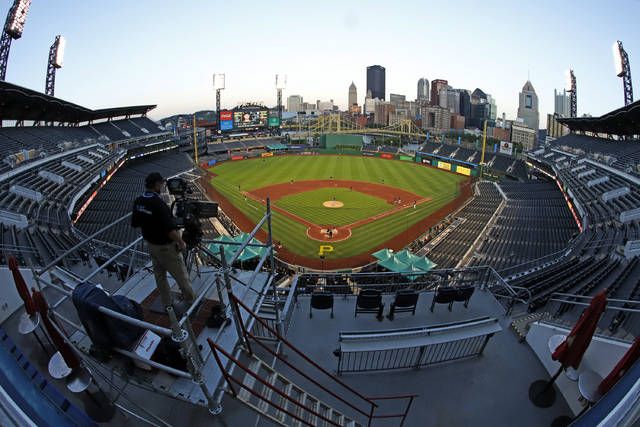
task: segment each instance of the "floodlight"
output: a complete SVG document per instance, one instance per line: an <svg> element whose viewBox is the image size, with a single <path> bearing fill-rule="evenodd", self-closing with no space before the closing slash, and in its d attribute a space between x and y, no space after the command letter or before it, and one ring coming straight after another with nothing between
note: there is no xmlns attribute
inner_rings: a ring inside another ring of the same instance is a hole
<svg viewBox="0 0 640 427"><path fill-rule="evenodd" d="M55 55L53 65L57 68L62 68L63 64L65 48L66 44L66 40L62 35L57 35L54 43Z"/></svg>
<svg viewBox="0 0 640 427"><path fill-rule="evenodd" d="M616 75L620 77L624 76L625 72L623 65L623 61L621 49L621 42L619 41L613 42L612 51L614 59L614 64Z"/></svg>
<svg viewBox="0 0 640 427"><path fill-rule="evenodd" d="M5 31L14 39L19 39L22 35L27 14L32 0L16 0L11 9L7 21Z"/></svg>
<svg viewBox="0 0 640 427"><path fill-rule="evenodd" d="M286 87L286 75L280 74L276 74L276 79L275 81L276 85L276 89L285 89Z"/></svg>
<svg viewBox="0 0 640 427"><path fill-rule="evenodd" d="M225 74L221 73L217 74L213 73L213 84L214 90L220 90L225 89Z"/></svg>
<svg viewBox="0 0 640 427"><path fill-rule="evenodd" d="M570 92L572 90L571 71L572 70L566 70L565 73L565 87L566 91Z"/></svg>

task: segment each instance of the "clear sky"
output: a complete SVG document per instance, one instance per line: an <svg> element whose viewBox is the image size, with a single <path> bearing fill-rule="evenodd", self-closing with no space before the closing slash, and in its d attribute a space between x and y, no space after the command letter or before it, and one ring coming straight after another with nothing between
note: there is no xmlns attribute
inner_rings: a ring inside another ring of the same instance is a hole
<svg viewBox="0 0 640 427"><path fill-rule="evenodd" d="M6 80L43 92L48 50L57 33L68 39L64 67L57 74L55 96L92 108L142 104L159 104L150 116L157 119L175 113L215 108L212 72L226 72L227 87L222 96L223 107L232 107L243 101L261 101L269 105L276 104L275 73L287 74L288 84L283 97L299 93L307 101L333 99L342 108L346 108L349 83L356 82L359 104L364 101L367 65L379 64L386 67L386 90L415 99L417 80L421 77L447 79L452 87L472 89L479 87L496 98L499 115L516 116L518 93L529 76L539 96L542 127L548 112L553 112L553 89L565 87L564 71L572 66L578 79L578 113L598 115L623 105L622 83L614 74L611 46L616 39L622 40L630 57L637 99L640 95L640 0L631 0L431 1L271 1L51 0L33 0L22 39L13 42ZM5 15L12 1L3 0L1 13Z"/></svg>

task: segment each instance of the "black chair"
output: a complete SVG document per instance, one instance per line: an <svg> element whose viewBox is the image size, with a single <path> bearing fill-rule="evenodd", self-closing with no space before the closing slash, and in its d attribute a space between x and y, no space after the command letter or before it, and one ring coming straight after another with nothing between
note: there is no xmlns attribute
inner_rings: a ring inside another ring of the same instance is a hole
<svg viewBox="0 0 640 427"><path fill-rule="evenodd" d="M367 289L359 293L357 298L354 317L357 317L357 313L376 313L376 318L380 321L384 320L383 313L384 305L382 301L382 295L379 290Z"/></svg>
<svg viewBox="0 0 640 427"><path fill-rule="evenodd" d="M458 293L457 289L450 287L440 287L435 291L430 310L432 313L436 303L441 304L448 304L448 310L451 311L453 303L456 298Z"/></svg>
<svg viewBox="0 0 640 427"><path fill-rule="evenodd" d="M334 316L333 308L334 304L334 298L333 294L326 292L315 292L311 295L310 304L310 308L309 317L312 318L312 309L325 310L330 309L331 311L330 317L333 318Z"/></svg>
<svg viewBox="0 0 640 427"><path fill-rule="evenodd" d="M468 308L469 301L474 292L475 288L474 286L463 286L465 287L461 287L457 288L457 294L455 298L456 303L457 302L464 302L464 308Z"/></svg>
<svg viewBox="0 0 640 427"><path fill-rule="evenodd" d="M389 320L393 320L396 312L411 312L412 315L415 315L415 312L419 295L420 294L412 290L401 290L396 293L395 299L393 303L391 303L390 310L388 316L387 316Z"/></svg>

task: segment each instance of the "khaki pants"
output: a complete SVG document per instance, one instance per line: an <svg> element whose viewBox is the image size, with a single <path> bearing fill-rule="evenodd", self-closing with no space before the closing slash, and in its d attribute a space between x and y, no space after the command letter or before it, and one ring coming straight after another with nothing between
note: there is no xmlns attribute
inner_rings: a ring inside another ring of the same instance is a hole
<svg viewBox="0 0 640 427"><path fill-rule="evenodd" d="M187 303L191 303L195 298L194 292L191 285L182 254L174 243L163 245L158 245L147 242L152 261L156 283L163 305L167 306L172 304L171 292L166 273L169 272L176 281L182 293L184 299Z"/></svg>

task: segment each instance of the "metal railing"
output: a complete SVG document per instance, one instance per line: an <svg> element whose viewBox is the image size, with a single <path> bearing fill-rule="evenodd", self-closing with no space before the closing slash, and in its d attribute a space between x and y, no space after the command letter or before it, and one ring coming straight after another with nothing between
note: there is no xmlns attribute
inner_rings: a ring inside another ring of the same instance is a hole
<svg viewBox="0 0 640 427"><path fill-rule="evenodd" d="M398 273L386 272L356 273L304 273L297 276L297 294L309 294L315 291L324 291L339 295L357 295L362 289L374 289L379 290L383 293L393 293L407 289L418 291L431 291L441 287L473 286L479 289L489 291L505 309L506 313L510 313L516 303L528 305L531 299L531 294L527 289L510 286L491 266L475 266L450 269L440 269L427 272L402 272Z"/></svg>
<svg viewBox="0 0 640 427"><path fill-rule="evenodd" d="M482 354L490 338L501 329L496 318L485 317L461 322L398 330L367 332L369 331L340 333L340 343L349 342L348 351L338 350L338 374L352 372L381 371L412 368L416 369L431 365L473 357ZM398 344L389 349L389 343Z"/></svg>
<svg viewBox="0 0 640 427"><path fill-rule="evenodd" d="M284 301L284 305L281 311L281 326L283 334L286 336L291 318L293 313L293 307L295 306L296 286L296 282L294 282L291 287L277 290L278 293L282 292L286 294L286 300ZM271 333L269 329L263 326L263 323L259 322L254 322L251 328L251 332L257 337L255 338L271 341L277 341L277 337ZM258 316L273 330L277 330L279 328L274 314L258 312ZM275 299L273 299L274 303L274 310L280 308L275 305Z"/></svg>
<svg viewBox="0 0 640 427"><path fill-rule="evenodd" d="M596 334L604 337L620 339L626 341L632 341L634 337L640 336L640 301L617 299L608 299L605 311L600 318L597 327ZM584 310L590 303L593 296L578 295L563 293L553 293L542 311L547 313L544 322L570 328L575 324Z"/></svg>
<svg viewBox="0 0 640 427"><path fill-rule="evenodd" d="M399 418L401 427L405 421L413 401L418 395L404 395L375 397L365 396L310 359L307 355L287 340L275 329L270 326L233 294L229 296L236 319L241 319L240 309L248 314L249 319L259 323L279 340L288 349L298 356L322 378L329 379L332 383L331 387L322 384L317 378L294 364L280 352L273 350L249 331L244 322L239 322L244 343L244 348L250 355L254 354L252 346L254 342L268 353L324 392L355 411L367 420L367 424L369 427L374 419L382 419ZM228 360L254 378L264 386L270 389L300 408L299 411L311 412L315 417L319 415L301 403L287 396L260 377L210 339L209 343L217 363L232 393L237 396L233 383L238 384L245 388L240 381L232 377L231 370L226 369L219 356L218 352L225 356ZM376 414L378 400L406 400L407 404L403 412L390 414ZM249 392L271 406L286 413L306 425L312 425L297 416L291 413L272 401L268 396L264 396L253 389L248 390ZM321 416L327 422L336 425L334 421L328 420Z"/></svg>

